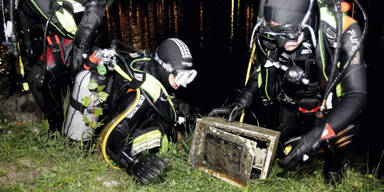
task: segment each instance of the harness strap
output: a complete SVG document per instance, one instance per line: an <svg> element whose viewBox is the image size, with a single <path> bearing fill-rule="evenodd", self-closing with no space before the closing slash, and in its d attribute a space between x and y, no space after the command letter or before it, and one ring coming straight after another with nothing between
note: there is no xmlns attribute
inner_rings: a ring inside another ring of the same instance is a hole
<svg viewBox="0 0 384 192"><path fill-rule="evenodd" d="M88 107L86 107L81 103L76 100L72 95L70 98L70 105L75 109L78 111L80 111L83 115L84 113L87 108Z"/></svg>
<svg viewBox="0 0 384 192"><path fill-rule="evenodd" d="M70 40L61 38L56 34L53 36L47 36L46 39L48 43L46 65L48 67L54 62L57 66L61 67L65 67L65 53L66 45L70 44ZM44 60L44 56L43 54L40 58L43 60Z"/></svg>

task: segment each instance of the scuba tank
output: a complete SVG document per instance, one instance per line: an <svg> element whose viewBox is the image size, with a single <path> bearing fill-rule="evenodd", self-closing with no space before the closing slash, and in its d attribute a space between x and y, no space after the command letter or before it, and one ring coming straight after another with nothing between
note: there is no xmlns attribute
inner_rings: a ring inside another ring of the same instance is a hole
<svg viewBox="0 0 384 192"><path fill-rule="evenodd" d="M96 125L98 121L98 116L94 114L96 109L100 104L99 99L95 91L90 91L89 86L91 81L97 82L100 81L97 75L92 75L92 70L83 70L76 76L72 93L70 99L63 131L63 134L67 136L71 139L77 141L85 141L90 140L94 132L94 127L90 124ZM84 105L86 104L88 100L88 104Z"/></svg>

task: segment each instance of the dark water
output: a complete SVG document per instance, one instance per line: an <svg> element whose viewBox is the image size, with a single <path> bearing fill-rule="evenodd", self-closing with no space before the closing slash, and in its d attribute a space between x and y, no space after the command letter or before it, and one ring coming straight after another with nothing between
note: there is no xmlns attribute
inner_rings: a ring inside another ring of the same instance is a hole
<svg viewBox="0 0 384 192"><path fill-rule="evenodd" d="M236 91L243 87L249 55L248 43L251 31L256 21L258 1L230 0L127 0L123 1L116 1L109 9L107 13L107 19L110 33L109 38L117 38L132 44L135 48L154 51L161 41L169 37L177 37L183 40L190 48L193 55L194 65L198 71L198 75L194 82L185 89L178 90L177 95L194 106L206 112L215 107L219 107L228 99L236 95ZM371 1L361 1L368 13L370 23L367 38L365 42L365 57L368 67L368 102L367 107L359 120L361 124L358 149L361 154L369 155L370 166L375 166L378 162L383 149L382 134L384 129L380 120L383 103L381 96L377 78L380 77L384 52L383 39L383 22L382 17L377 17L377 13L381 11L379 7ZM362 16L355 12L354 17L361 20Z"/></svg>

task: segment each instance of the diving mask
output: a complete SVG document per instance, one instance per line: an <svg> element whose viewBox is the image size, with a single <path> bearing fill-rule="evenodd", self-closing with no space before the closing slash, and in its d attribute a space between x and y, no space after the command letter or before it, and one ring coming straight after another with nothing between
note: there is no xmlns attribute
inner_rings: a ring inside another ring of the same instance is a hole
<svg viewBox="0 0 384 192"><path fill-rule="evenodd" d="M197 74L197 71L195 70L176 70L175 78L174 79L175 83L179 86L182 86L186 88L187 84L191 83L195 78Z"/></svg>
<svg viewBox="0 0 384 192"><path fill-rule="evenodd" d="M283 47L287 41L297 41L299 37L303 30L301 26L301 25L294 24L296 25L291 24L277 25L269 24L262 28L261 30L261 37L264 39L268 41L275 42L278 47Z"/></svg>

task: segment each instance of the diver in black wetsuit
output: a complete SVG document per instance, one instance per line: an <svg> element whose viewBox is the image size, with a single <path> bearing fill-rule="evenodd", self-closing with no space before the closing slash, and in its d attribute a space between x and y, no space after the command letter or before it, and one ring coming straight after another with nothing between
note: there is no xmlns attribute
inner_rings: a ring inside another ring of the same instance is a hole
<svg viewBox="0 0 384 192"><path fill-rule="evenodd" d="M257 99L261 99L261 103L266 107L278 104L278 125L273 128L281 131L280 144L282 159L279 165L288 170L296 169L299 165L310 160L314 155L324 151L325 161L323 170L326 182L332 184L342 181L342 169L355 141L357 132L357 125L355 121L366 105L367 93L366 66L363 60L363 49L361 40L364 35L358 23L354 19L339 11L339 1L293 0L263 0L260 4L259 18L255 33L255 41L257 45L257 56L260 62L254 65L248 82L245 88L232 105L223 108L211 110L210 115L229 115L229 121L233 121L241 114L242 110L250 107Z"/></svg>
<svg viewBox="0 0 384 192"><path fill-rule="evenodd" d="M19 36L22 48L29 65L30 70L26 71L30 89L33 95L44 115L48 119L49 125L50 132L61 132L64 120L63 103L63 97L66 93L66 87L71 86L71 82L79 71L84 61L97 43L95 43L97 35L99 35L107 4L106 0L86 0L66 1L27 0L25 1L19 1L14 12L15 23L18 31L22 31Z"/></svg>
<svg viewBox="0 0 384 192"><path fill-rule="evenodd" d="M125 169L128 173L133 175L137 180L145 184L154 181L157 177L161 175L166 166L168 161L157 156L157 152L162 148L167 146L168 138L171 139L180 131L175 129L180 114L175 102L177 98L172 98L167 91L177 90L180 86L185 87L195 79L197 71L193 69L192 56L188 47L184 42L176 38L168 38L161 43L159 47L153 55L149 57L141 57L133 58L130 62L130 67L134 77L138 79L132 83L118 76L114 79L109 100L110 113L107 115L113 118L124 114L124 118L113 130L109 136L103 136L103 140L107 139L106 147L108 154L120 167ZM122 113L134 102L137 95L135 91L139 86L141 93L132 111L127 114ZM109 126L102 131L106 132Z"/></svg>
<svg viewBox="0 0 384 192"><path fill-rule="evenodd" d="M17 17L24 32L23 40L29 57L29 62L32 66L28 74L28 79L32 93L44 114L48 119L50 132L60 132L72 140L82 142L90 140L93 135L87 133L91 127L82 118L85 114L94 113L93 109L89 110L80 101L71 98L68 107L73 109L72 113L67 113L64 129L62 130L64 120L63 107L63 101L66 87L73 88L81 88L71 92L82 96L88 87L91 76L86 74L89 70L84 66L89 64L90 54L100 46L95 42L99 35L107 4L106 0L47 1L43 0L25 0L19 6ZM109 99L104 116L107 122L122 114L135 98L132 90L139 89L143 92L134 109L116 126L108 137L102 137L108 140L106 146L108 155L120 166L142 183L148 183L153 181L161 175L166 166L168 161L157 156L160 147L166 145L168 139L178 133L173 129L177 124L178 110L174 99L166 91L175 90L181 86L185 87L194 80L197 74L196 70L192 69L192 56L186 44L177 38L170 38L163 41L154 55L134 59L129 66L135 75L131 77L135 82L128 82L118 76L114 77L111 89ZM78 79L83 80L79 84L71 82ZM76 116L81 118L80 122L72 118ZM73 122L83 124L82 128L75 124ZM84 81L84 77L88 77L88 81ZM81 114L74 114L80 110Z"/></svg>

